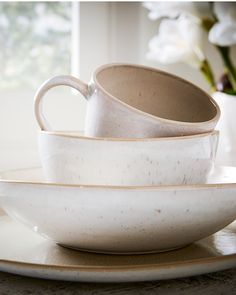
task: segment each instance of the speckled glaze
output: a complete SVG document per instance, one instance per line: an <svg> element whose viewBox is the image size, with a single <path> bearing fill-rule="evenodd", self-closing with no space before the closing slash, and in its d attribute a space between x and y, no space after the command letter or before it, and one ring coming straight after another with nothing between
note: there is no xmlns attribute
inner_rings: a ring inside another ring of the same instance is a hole
<svg viewBox="0 0 236 295"><path fill-rule="evenodd" d="M63 280L83 282L104 282L108 283L115 282L129 282L152 281L185 277L223 270L235 267L236 263L236 222L231 224L221 231L211 236L182 249L163 253L143 255L107 255L97 254L80 251L72 251L64 247L60 247L51 241L35 233L20 223L16 222L6 215L1 215L0 211L0 271L33 277L55 280ZM45 286L46 282L38 282L32 285L32 294L35 294L36 286L38 291L39 284L44 286L42 294L68 294L75 293L78 288L77 284L74 289L64 289L60 283L58 287L52 286L51 289ZM196 285L199 285L200 278L195 280L195 286L191 280L184 279L183 284L188 289L186 294L196 294ZM219 280L225 281L226 277L222 273L214 278L213 274L207 278L212 288L212 280L216 281L217 289ZM14 279L14 289L20 292L19 294L30 294L29 289L29 281L27 282L26 291L21 293L22 287L17 290L17 286ZM114 286L106 285L107 290L101 294L112 294L116 293ZM177 281L174 294L182 294L182 289ZM87 291L82 293L90 295L98 292L91 285L91 291L86 287ZM206 294L206 282L201 281L202 293ZM127 294L127 289L122 284L120 294ZM141 291L148 290L142 294L148 294L150 290L149 286L145 285ZM12 291L12 278L9 282L9 287L6 291L11 290L12 295L16 293ZM227 281L232 283L232 292L229 294L233 294L233 285L232 278L229 277ZM7 283L4 280L0 286L0 292L2 288ZM20 277L18 287L23 285L22 279ZM155 282L159 294L159 283ZM191 293L189 293L191 282L193 284ZM138 294L138 288L131 293ZM222 294L228 294L227 292L222 292ZM167 287L169 291L169 283Z"/></svg>
<svg viewBox="0 0 236 295"><path fill-rule="evenodd" d="M218 140L218 131L193 136L130 140L122 139L110 139L92 138L60 133L56 133L41 131L39 133L39 151L46 181L73 184L110 185L128 185L133 186L175 184L184 184L205 183L207 175L212 167L216 152Z"/></svg>
<svg viewBox="0 0 236 295"><path fill-rule="evenodd" d="M155 137L189 135L207 132L213 130L220 116L220 111L218 106L212 98L202 90L194 85L176 76L151 68L137 65L123 64L108 64L97 69L93 75L91 81L88 85L76 78L71 76L57 76L50 79L43 84L38 90L35 96L35 115L41 129L51 131L51 129L43 113L42 108L43 97L48 90L59 85L66 85L77 89L88 100L85 131L85 135L97 137L150 138Z"/></svg>
<svg viewBox="0 0 236 295"><path fill-rule="evenodd" d="M90 251L112 253L143 253L163 251L175 248L179 248L201 239L221 229L233 221L236 217L236 183L227 184L221 183L224 178L224 174L218 174L218 179L212 178L215 184L195 185L190 186L122 187L91 186L52 184L25 181L25 179L31 180L35 172L30 170L23 173L23 178L20 171L9 174L0 181L0 206L11 216L29 227L33 230L58 243L74 248ZM10 178L19 180L6 180Z"/></svg>

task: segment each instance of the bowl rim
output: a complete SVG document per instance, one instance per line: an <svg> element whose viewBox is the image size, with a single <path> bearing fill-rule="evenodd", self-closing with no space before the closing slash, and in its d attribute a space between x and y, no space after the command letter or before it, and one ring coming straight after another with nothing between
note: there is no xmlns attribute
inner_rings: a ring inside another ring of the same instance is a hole
<svg viewBox="0 0 236 295"><path fill-rule="evenodd" d="M189 190L221 189L236 189L236 182L209 183L195 184L190 184L168 185L144 186L125 186L103 185L81 184L69 184L56 182L36 181L32 181L12 179L4 179L4 174L18 171L21 172L29 170L30 171L37 169L43 169L39 166L37 167L31 167L20 169L13 169L0 172L0 184L26 185L30 185L56 187L68 189L70 188L85 189L108 190L114 190L123 191L121 190L130 191L146 190L161 191L176 191ZM226 167L233 168L228 166ZM236 172L236 167L232 167L235 168ZM5 177L8 178L10 177Z"/></svg>
<svg viewBox="0 0 236 295"><path fill-rule="evenodd" d="M201 138L205 138L213 136L219 137L219 131L217 130L209 131L207 132L190 135L175 136L150 138L127 138L99 137L93 137L85 136L77 134L77 132L78 131L53 131L39 130L38 132L40 136L44 135L57 136L55 137L69 138L83 140L101 141L114 142L112 141L119 142L155 142L164 141L187 140ZM76 134L72 134L72 133L76 133Z"/></svg>
<svg viewBox="0 0 236 295"><path fill-rule="evenodd" d="M103 92L112 100L117 103L122 105L136 113L153 120L172 125L186 126L204 127L204 126L218 121L221 113L220 108L214 98L209 95L206 91L187 80L178 76L159 69L144 65L139 64L125 63L108 63L100 66L93 72L92 77L88 85L89 89L92 89L93 84L99 87L99 89ZM115 67L128 67L142 69L150 71L161 74L161 75L166 76L172 79L175 79L182 83L186 84L192 87L203 95L208 98L211 103L215 108L216 112L212 119L204 121L196 122L189 122L173 120L156 116L149 113L145 112L126 103L117 98L107 91L105 89L99 82L97 78L98 73L106 69Z"/></svg>

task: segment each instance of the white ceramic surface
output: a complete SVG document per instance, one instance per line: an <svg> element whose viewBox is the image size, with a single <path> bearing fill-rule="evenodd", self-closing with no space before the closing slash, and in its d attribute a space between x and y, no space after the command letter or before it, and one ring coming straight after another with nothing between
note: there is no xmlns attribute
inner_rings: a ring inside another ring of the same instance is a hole
<svg viewBox="0 0 236 295"><path fill-rule="evenodd" d="M139 140L89 138L59 133L53 133L42 131L39 134L39 146L40 156L46 181L72 184L113 185L128 185L132 186L174 184L188 184L205 183L208 173L212 167L216 152L218 140L218 131L192 136L169 138L137 139Z"/></svg>
<svg viewBox="0 0 236 295"><path fill-rule="evenodd" d="M44 96L48 90L59 85L66 85L77 89L88 100L85 130L86 136L103 137L126 137L145 138L196 134L211 131L213 130L220 116L220 111L218 106L212 98L202 90L189 82L178 77L158 70L153 68L137 65L123 64L109 64L100 67L94 72L91 81L88 85L76 78L71 76L57 76L50 79L43 84L38 90L35 96L35 115L42 130L51 130L51 129L44 115L42 104Z"/></svg>
<svg viewBox="0 0 236 295"><path fill-rule="evenodd" d="M236 267L236 223L234 222L223 230L211 236L184 248L178 250L157 254L121 256L96 254L70 250L56 245L51 241L44 238L31 231L19 223L17 223L5 215L0 214L0 271L40 278L59 280L63 280L85 282L126 282L160 280L185 277L223 270L234 267Z"/></svg>
<svg viewBox="0 0 236 295"><path fill-rule="evenodd" d="M0 206L12 217L26 225L33 230L56 242L69 247L98 252L115 253L143 253L163 251L182 247L216 232L232 222L236 217L236 173L235 169L217 170L210 181L216 184L207 184L187 186L127 187L88 186L53 184L28 181L35 171L14 172L4 176L0 183ZM227 172L230 176L229 181L234 183L229 184L223 183L227 178ZM18 181L6 179L18 179Z"/></svg>
<svg viewBox="0 0 236 295"><path fill-rule="evenodd" d="M236 108L236 98L234 95L230 95L219 92L213 93L213 97L217 102L220 107L221 111L221 116L219 121L217 125L217 129L219 129L220 133L219 147L217 152L216 161L219 165L223 165L236 166L236 122L235 110Z"/></svg>

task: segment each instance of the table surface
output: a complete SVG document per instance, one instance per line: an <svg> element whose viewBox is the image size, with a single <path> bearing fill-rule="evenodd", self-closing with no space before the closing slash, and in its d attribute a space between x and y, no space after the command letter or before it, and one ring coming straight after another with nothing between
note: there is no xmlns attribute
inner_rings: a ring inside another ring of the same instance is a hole
<svg viewBox="0 0 236 295"><path fill-rule="evenodd" d="M215 295L220 294L225 295L229 294L231 295L236 294L236 268L229 270L198 276L173 280L158 281L152 282L104 284L94 283L80 283L57 281L45 280L26 277L0 272L0 295L10 295L14 294L18 295L28 295L32 294L43 295L55 294L59 295L70 294L72 295L77 294L84 295L107 294L126 294L128 295L133 294L137 295L142 294L174 294L183 295L187 294L202 295Z"/></svg>

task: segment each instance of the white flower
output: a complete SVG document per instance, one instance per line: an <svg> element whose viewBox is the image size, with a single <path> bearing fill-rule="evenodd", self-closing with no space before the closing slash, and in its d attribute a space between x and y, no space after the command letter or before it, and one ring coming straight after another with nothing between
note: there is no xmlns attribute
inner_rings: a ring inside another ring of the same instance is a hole
<svg viewBox="0 0 236 295"><path fill-rule="evenodd" d="M184 62L189 64L194 67L199 67L201 62L205 59L201 49L201 41L202 33L200 24L191 18L182 16L175 20L169 19L163 19L160 25L158 34L150 40L149 45L149 51L146 58L157 61L164 64L169 64L179 62Z"/></svg>
<svg viewBox="0 0 236 295"><path fill-rule="evenodd" d="M214 5L214 12L217 17L219 21L212 28L209 33L209 41L214 44L216 44L222 46L229 46L235 44L236 44L236 3L230 2L216 2Z"/></svg>
<svg viewBox="0 0 236 295"><path fill-rule="evenodd" d="M175 18L181 15L182 14L186 14L198 17L198 12L193 2L172 2L166 1L168 2L162 1L164 2L146 2L142 5L145 7L149 10L150 10L149 15L148 15L151 20L155 20L164 17Z"/></svg>

